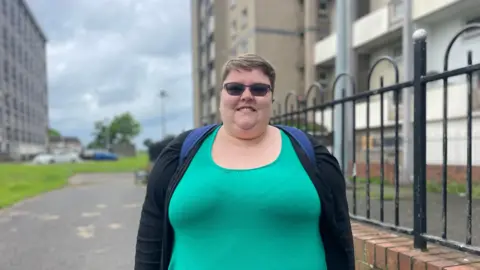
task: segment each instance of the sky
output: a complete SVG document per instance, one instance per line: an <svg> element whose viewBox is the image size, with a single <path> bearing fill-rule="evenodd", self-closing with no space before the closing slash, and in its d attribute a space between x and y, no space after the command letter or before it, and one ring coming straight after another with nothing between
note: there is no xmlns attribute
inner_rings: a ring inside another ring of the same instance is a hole
<svg viewBox="0 0 480 270"><path fill-rule="evenodd" d="M168 96L164 101L167 133L175 134L193 126L192 99L190 20L190 1L183 0L26 0L48 38L47 53L50 126L66 136L78 136L84 144L92 140L93 122L110 118L127 111L132 113L142 126L142 133L134 140L139 147L146 138L157 140L161 137L161 103L158 94L161 89L167 90Z"/></svg>

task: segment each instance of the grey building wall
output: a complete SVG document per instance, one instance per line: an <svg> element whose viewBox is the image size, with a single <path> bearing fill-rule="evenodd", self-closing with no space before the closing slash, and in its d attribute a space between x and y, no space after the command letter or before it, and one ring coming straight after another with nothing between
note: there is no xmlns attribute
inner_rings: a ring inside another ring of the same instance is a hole
<svg viewBox="0 0 480 270"><path fill-rule="evenodd" d="M46 38L25 1L21 0L0 0L0 152L7 152L15 156L26 155L44 151L47 141L48 113L48 95L46 53Z"/></svg>

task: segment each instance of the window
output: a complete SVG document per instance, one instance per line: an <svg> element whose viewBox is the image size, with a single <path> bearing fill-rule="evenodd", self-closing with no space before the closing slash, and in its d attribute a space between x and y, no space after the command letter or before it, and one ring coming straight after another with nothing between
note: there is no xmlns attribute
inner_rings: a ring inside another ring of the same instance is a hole
<svg viewBox="0 0 480 270"><path fill-rule="evenodd" d="M248 24L248 12L247 8L244 8L242 11L242 23L241 28L242 30L246 28Z"/></svg>
<svg viewBox="0 0 480 270"><path fill-rule="evenodd" d="M7 4L7 0L2 0L2 10L4 15L6 16L7 14L7 8L8 10Z"/></svg>
<svg viewBox="0 0 480 270"><path fill-rule="evenodd" d="M394 20L398 20L404 17L404 1L402 0L392 0L391 3L391 7L392 17Z"/></svg>
<svg viewBox="0 0 480 270"><path fill-rule="evenodd" d="M237 24L236 20L233 20L231 23L231 37L232 41L236 39L237 33Z"/></svg>
<svg viewBox="0 0 480 270"><path fill-rule="evenodd" d="M392 56L394 60L398 62L402 61L403 50L402 45L397 45L393 47L392 52Z"/></svg>
<svg viewBox="0 0 480 270"><path fill-rule="evenodd" d="M248 48L248 40L243 40L239 42L237 46L237 53L243 54L244 53L248 53L249 49Z"/></svg>
<svg viewBox="0 0 480 270"><path fill-rule="evenodd" d="M329 17L328 16L328 6L326 2L327 1L319 1L318 13L318 17L321 18Z"/></svg>
<svg viewBox="0 0 480 270"><path fill-rule="evenodd" d="M472 28L463 33L465 38L469 38L477 36L480 34L480 29L476 28ZM471 19L467 21L466 20L466 25L475 24L480 24L480 17L476 17L476 18Z"/></svg>

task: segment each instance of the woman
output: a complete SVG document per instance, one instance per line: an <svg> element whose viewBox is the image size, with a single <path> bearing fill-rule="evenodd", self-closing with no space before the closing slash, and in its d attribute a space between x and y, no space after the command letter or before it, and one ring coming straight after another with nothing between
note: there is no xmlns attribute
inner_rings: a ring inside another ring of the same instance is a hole
<svg viewBox="0 0 480 270"><path fill-rule="evenodd" d="M354 270L353 244L344 179L336 159L313 138L309 136L315 152L315 164L309 163L304 150L286 131L268 124L271 116L275 76L274 68L265 59L253 54L247 54L228 61L223 68L223 86L220 97L220 112L222 124L214 127L196 143L184 161L180 162L180 151L189 131L180 135L162 152L151 173L144 202L137 239L135 270L275 270Z"/></svg>

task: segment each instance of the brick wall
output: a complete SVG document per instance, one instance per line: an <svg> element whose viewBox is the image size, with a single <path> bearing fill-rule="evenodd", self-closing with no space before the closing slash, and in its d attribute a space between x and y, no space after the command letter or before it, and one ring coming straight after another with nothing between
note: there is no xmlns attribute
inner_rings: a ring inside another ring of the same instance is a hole
<svg viewBox="0 0 480 270"><path fill-rule="evenodd" d="M413 248L413 240L409 236L397 234L371 226L352 221L352 228L354 236L354 243L356 264L355 269L360 270L372 269L379 270L385 269L392 270L471 270L480 269L480 257L467 254L433 244L428 244L428 251L423 252Z"/></svg>
<svg viewBox="0 0 480 270"><path fill-rule="evenodd" d="M448 177L448 181L455 182L464 183L466 178L466 166L454 165L449 165L447 169ZM440 182L442 179L442 165L427 165L427 178L428 180ZM386 163L384 166L384 170L385 180L393 184L394 178L395 168L393 164ZM380 178L380 169L381 167L379 163L370 163L370 177L375 178ZM472 181L476 183L480 184L480 166L472 166ZM357 176L359 177L366 178L366 163L357 163ZM399 171L401 174L401 166Z"/></svg>

